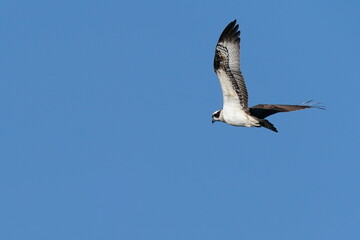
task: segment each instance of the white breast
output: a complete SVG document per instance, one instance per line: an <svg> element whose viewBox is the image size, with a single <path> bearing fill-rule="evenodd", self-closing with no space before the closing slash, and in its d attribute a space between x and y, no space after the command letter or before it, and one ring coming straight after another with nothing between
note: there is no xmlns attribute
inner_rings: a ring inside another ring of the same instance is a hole
<svg viewBox="0 0 360 240"><path fill-rule="evenodd" d="M242 127L256 127L260 126L258 120L253 117L242 110L240 109L235 109L230 107L232 106L228 105L222 111L223 117L226 123L230 124L231 125Z"/></svg>

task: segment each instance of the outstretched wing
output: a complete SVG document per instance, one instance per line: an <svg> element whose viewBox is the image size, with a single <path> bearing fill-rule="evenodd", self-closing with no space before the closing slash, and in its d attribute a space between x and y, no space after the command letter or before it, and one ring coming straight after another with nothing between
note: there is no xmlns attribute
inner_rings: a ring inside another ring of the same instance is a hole
<svg viewBox="0 0 360 240"><path fill-rule="evenodd" d="M263 119L273 114L275 114L281 112L289 112L294 111L311 108L325 109L326 108L317 104L318 103L313 104L309 104L310 100L301 105L285 105L265 104L261 104L254 106L249 109L251 115L252 115L258 118Z"/></svg>
<svg viewBox="0 0 360 240"><path fill-rule="evenodd" d="M214 69L219 79L221 86L223 95L224 107L225 108L228 106L235 107L248 111L248 95L244 79L240 70L240 31L238 30L239 26L236 22L236 20L232 21L234 22L229 23L222 33L218 41L216 48L214 62Z"/></svg>

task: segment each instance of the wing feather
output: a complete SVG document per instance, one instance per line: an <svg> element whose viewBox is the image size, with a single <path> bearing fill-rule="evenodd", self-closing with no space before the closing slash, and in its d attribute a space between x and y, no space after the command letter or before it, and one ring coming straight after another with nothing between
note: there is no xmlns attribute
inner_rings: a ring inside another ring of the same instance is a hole
<svg viewBox="0 0 360 240"><path fill-rule="evenodd" d="M216 48L214 62L214 68L220 82L223 94L224 106L225 107L230 104L237 104L239 108L247 111L248 107L248 95L247 90L243 76L240 70L240 31L238 30L239 26L236 22L236 20L232 21L234 22L229 23L220 36Z"/></svg>
<svg viewBox="0 0 360 240"><path fill-rule="evenodd" d="M273 114L275 114L281 112L289 112L296 111L304 109L312 108L325 109L325 107L315 104L292 105L269 104L259 104L255 106L254 106L249 109L251 115L252 115L258 118L263 119Z"/></svg>

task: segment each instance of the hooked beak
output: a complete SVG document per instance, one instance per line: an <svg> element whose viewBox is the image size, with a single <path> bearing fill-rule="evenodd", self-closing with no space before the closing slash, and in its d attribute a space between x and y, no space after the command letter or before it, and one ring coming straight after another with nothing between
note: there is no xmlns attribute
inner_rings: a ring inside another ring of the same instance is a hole
<svg viewBox="0 0 360 240"><path fill-rule="evenodd" d="M215 121L216 120L212 120L212 125Z"/></svg>

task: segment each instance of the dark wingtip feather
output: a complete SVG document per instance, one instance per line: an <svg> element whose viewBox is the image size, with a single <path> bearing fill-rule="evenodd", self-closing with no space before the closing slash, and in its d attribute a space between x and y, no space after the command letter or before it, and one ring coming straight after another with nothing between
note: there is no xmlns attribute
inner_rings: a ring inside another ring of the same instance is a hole
<svg viewBox="0 0 360 240"><path fill-rule="evenodd" d="M326 110L326 106L320 104L323 104L321 103L316 103L312 102L314 101L313 99L311 100L306 101L300 105L305 106L309 108L315 108L323 110Z"/></svg>
<svg viewBox="0 0 360 240"><path fill-rule="evenodd" d="M278 131L272 123L265 119L259 119L259 122L261 126L266 128L275 132L279 132Z"/></svg>
<svg viewBox="0 0 360 240"><path fill-rule="evenodd" d="M225 40L238 41L240 41L239 35L240 37L239 25L237 24L236 23L237 20L235 18L235 20L229 23L223 31L219 38L219 41L217 42L221 42Z"/></svg>

